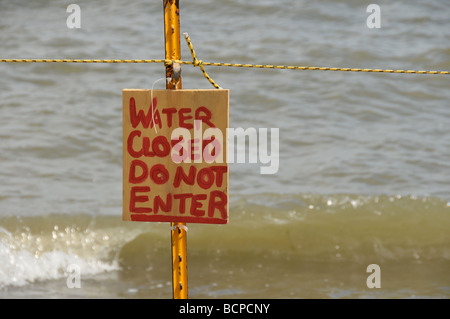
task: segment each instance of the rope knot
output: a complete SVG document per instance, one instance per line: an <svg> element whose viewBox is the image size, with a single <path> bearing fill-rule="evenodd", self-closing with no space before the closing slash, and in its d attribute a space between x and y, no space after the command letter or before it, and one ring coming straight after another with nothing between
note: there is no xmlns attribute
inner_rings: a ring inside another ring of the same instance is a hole
<svg viewBox="0 0 450 319"><path fill-rule="evenodd" d="M193 62L193 66L196 67L201 66L203 64L202 60L198 60L197 58L194 58Z"/></svg>
<svg viewBox="0 0 450 319"><path fill-rule="evenodd" d="M220 86L218 85L209 77L204 68L203 63L202 61L197 59L193 46L187 33L184 33L185 39L190 50L193 61L192 63L194 67L200 67L201 70L204 76L215 88L220 89Z"/></svg>

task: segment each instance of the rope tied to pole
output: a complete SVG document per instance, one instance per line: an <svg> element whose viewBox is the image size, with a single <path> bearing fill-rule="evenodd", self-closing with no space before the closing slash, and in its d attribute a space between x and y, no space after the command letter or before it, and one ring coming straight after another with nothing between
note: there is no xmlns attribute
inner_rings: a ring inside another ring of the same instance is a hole
<svg viewBox="0 0 450 319"><path fill-rule="evenodd" d="M450 71L411 70L379 69L357 68L322 67L308 66L271 65L257 64L226 63L222 62L206 62L196 59L196 62L192 61L157 59L113 59L115 60L107 59L0 59L0 63L80 63L113 63L117 64L134 63L162 63L168 66L172 65L175 61L181 64L189 64L200 67L207 66L232 67L247 68L277 69L298 70L332 71L357 72L386 73L420 74L435 75L450 75Z"/></svg>
<svg viewBox="0 0 450 319"><path fill-rule="evenodd" d="M374 73L386 73L409 74L445 75L450 75L450 71L411 70L393 69L375 69L363 68L329 67L304 66L282 65L258 64L225 63L221 62L204 62L196 57L196 54L189 36L188 33L184 33L185 39L190 50L192 58L192 61L186 61L174 59L0 59L0 62L7 63L113 63L117 64L130 63L163 63L166 67L177 64L190 64L201 69L204 76L215 88L220 89L221 87L217 84L212 79L207 73L204 66L232 67L247 68L272 69L300 70L323 71L363 72Z"/></svg>

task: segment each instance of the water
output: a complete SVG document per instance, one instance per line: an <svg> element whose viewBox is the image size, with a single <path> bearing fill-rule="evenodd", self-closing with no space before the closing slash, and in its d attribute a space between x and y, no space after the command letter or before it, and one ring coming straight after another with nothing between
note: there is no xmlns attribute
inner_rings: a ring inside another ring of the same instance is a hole
<svg viewBox="0 0 450 319"><path fill-rule="evenodd" d="M450 294L450 118L449 76L243 69L208 67L207 71L219 85L230 90L230 127L280 128L280 169L276 175L259 175L259 165L230 164L230 223L226 225L188 225L189 298L448 298ZM125 88L148 88L165 73L161 64L132 65L24 64L0 64L0 296L43 298L171 298L170 235L167 223L122 223L122 135L121 90ZM181 31L189 33L199 59L206 61L345 67L429 70L450 70L450 32L448 26L449 9L446 1L377 1L381 8L381 29L368 29L366 6L358 1L256 1L181 1ZM120 1L76 1L81 8L81 29L66 28L66 7L73 2L35 1L0 1L0 58L156 59L164 57L163 13L161 1L143 1L131 4ZM213 88L196 67L183 66L183 88ZM82 271L82 289L67 289L67 266L78 263ZM381 269L381 289L369 289L366 284L368 264L378 264ZM187 46L182 41L182 58L191 60Z"/></svg>

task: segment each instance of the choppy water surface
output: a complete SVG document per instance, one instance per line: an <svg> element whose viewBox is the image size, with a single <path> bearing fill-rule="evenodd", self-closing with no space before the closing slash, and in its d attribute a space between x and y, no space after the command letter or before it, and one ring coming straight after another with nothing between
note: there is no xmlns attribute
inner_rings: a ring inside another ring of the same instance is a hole
<svg viewBox="0 0 450 319"><path fill-rule="evenodd" d="M280 128L280 169L276 175L259 175L259 165L230 164L230 225L190 225L188 233L190 298L448 298L450 294L450 80L449 76L243 69L208 67L208 74L224 88L230 89L230 127ZM121 222L122 192L122 136L121 89L126 88L148 88L165 73L162 65L10 64L0 63L0 297L73 298L82 297L171 298L170 233L166 224ZM428 70L450 70L450 45L449 10L447 1L377 1L381 8L381 29L368 29L366 6L358 1L226 1L181 1L181 31L189 33L199 59L215 62ZM80 1L82 29L68 29L66 7L72 2L38 1L0 1L0 58L43 58L154 59L164 57L164 43L162 1L143 1L131 4L120 1ZM212 88L198 68L183 66L183 88ZM81 266L83 289L68 289L66 284L67 266L75 263ZM368 290L366 266L375 263L382 269L382 288ZM187 46L182 42L182 59L191 60Z"/></svg>

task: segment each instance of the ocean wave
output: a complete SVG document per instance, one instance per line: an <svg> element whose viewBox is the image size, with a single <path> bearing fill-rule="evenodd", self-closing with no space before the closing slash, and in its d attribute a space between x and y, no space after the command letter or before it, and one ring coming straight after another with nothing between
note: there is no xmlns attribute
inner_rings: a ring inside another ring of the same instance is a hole
<svg viewBox="0 0 450 319"><path fill-rule="evenodd" d="M95 230L74 225L59 226L66 216L48 215L31 218L4 218L0 223L10 229L0 227L0 288L11 286L24 286L31 283L48 280L54 280L66 277L70 271L68 267L75 264L79 267L83 274L87 276L120 269L117 262L111 255L114 251L108 241L108 234L100 229ZM66 218L69 223L75 221L70 218ZM83 215L84 220L90 218Z"/></svg>
<svg viewBox="0 0 450 319"><path fill-rule="evenodd" d="M309 262L333 263L340 262L367 264L373 261L409 264L427 263L441 265L450 261L450 235L448 231L450 224L450 203L438 198L394 195L370 196L346 194L325 195L311 194L266 194L235 196L230 206L230 221L228 225L213 225L189 224L188 238L189 254L194 261L204 261L211 270L218 267L211 265L220 262L222 270L231 269L238 260L259 260L261 265L271 259L289 260L300 263ZM130 274L141 271L158 277L161 272L167 272L170 255L170 231L167 223L146 223L122 222L120 216L102 216L53 214L35 217L9 217L0 219L0 287L21 286L40 281L59 279L67 277L67 266L77 264L85 275L94 275L105 272L118 271L126 278Z"/></svg>

